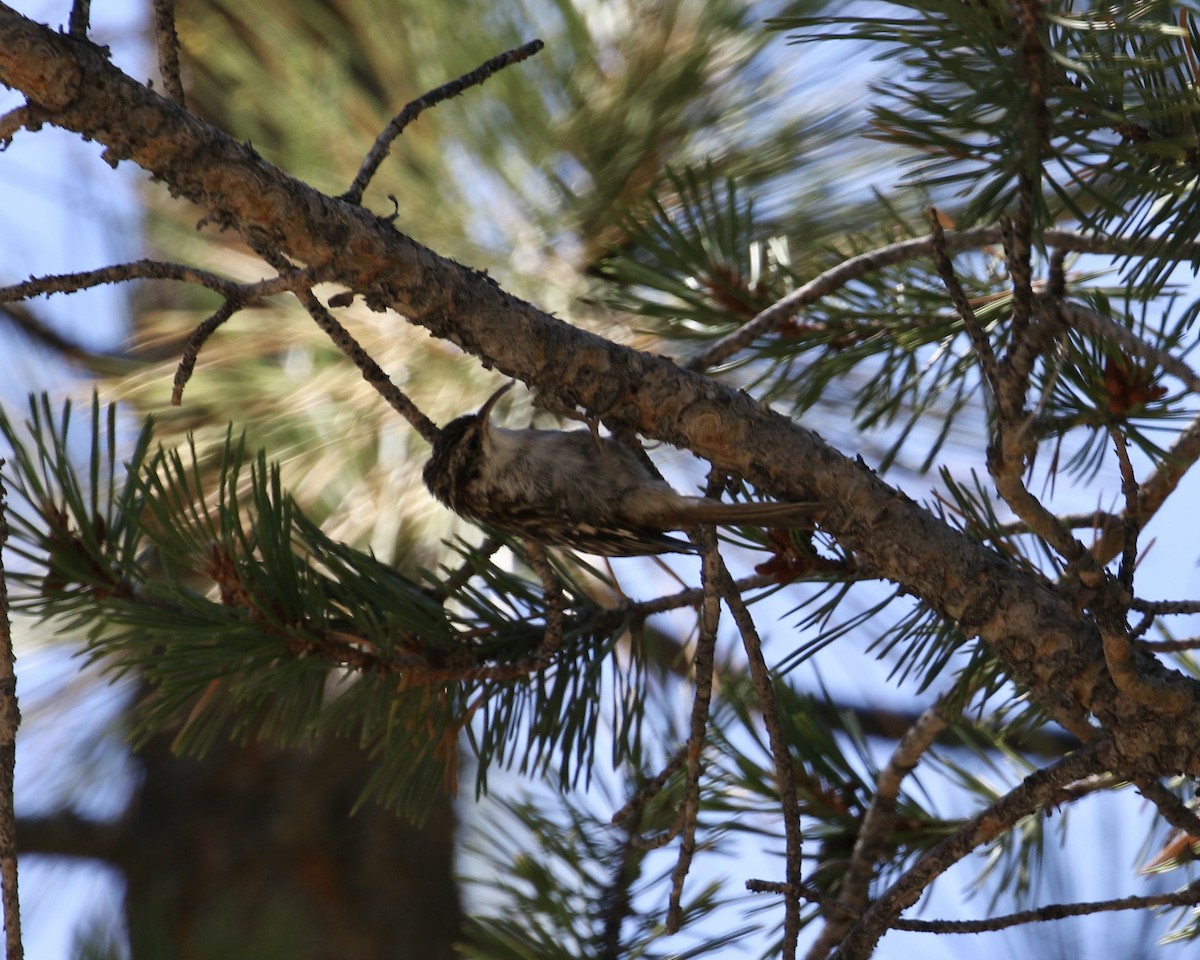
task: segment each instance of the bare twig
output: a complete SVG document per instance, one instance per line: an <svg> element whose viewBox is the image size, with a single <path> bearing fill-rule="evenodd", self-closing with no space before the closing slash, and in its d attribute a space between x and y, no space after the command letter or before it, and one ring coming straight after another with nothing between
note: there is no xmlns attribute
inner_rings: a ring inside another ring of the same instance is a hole
<svg viewBox="0 0 1200 960"><path fill-rule="evenodd" d="M885 931L894 926L900 913L918 899L929 883L976 848L1011 828L1022 818L1045 808L1066 784L1107 769L1111 762L1111 746L1107 741L1095 740L1050 766L1034 772L1017 787L990 805L920 858L894 885L872 904L843 941L839 953L840 960L864 960L871 955Z"/></svg>
<svg viewBox="0 0 1200 960"><path fill-rule="evenodd" d="M996 358L991 344L979 323L974 311L954 271L946 245L945 232L936 211L931 209L929 217L933 259L937 270L963 323L967 333L979 358L986 382L994 398L998 399L999 379Z"/></svg>
<svg viewBox="0 0 1200 960"><path fill-rule="evenodd" d="M1105 912L1143 909L1159 906L1189 906L1200 902L1200 881L1196 881L1182 891L1130 897L1101 901L1055 904L984 920L897 920L893 926L897 930L951 934L964 934L990 932L1030 923L1050 921Z"/></svg>
<svg viewBox="0 0 1200 960"><path fill-rule="evenodd" d="M802 883L802 850L801 813L792 758L771 676L762 652L761 641L752 618L722 560L718 572L721 595L732 615L746 651L750 673L759 702L775 767L776 785L779 792L785 839L785 881L795 889ZM800 899L796 896L784 896L783 960L795 960L800 930Z"/></svg>
<svg viewBox="0 0 1200 960"><path fill-rule="evenodd" d="M113 265L95 270L36 278L0 288L0 302L13 302L56 293L68 293L105 284L137 279L167 279L190 283L210 289L228 299L236 299L248 304L267 297L312 286L323 279L325 271L319 268L296 270L290 266L287 274L252 283L240 283L210 272L182 264L144 259L128 263Z"/></svg>
<svg viewBox="0 0 1200 960"><path fill-rule="evenodd" d="M490 59L472 71L408 103L380 134L364 160L351 186L341 198L358 205L366 188L389 152L391 144L407 126L425 110L443 101L460 94L470 87L481 84L493 75L508 66L518 63L539 52L545 46L542 40L536 39Z"/></svg>
<svg viewBox="0 0 1200 960"><path fill-rule="evenodd" d="M241 304L233 300L226 300L220 308L199 324L188 338L175 375L171 400L172 405L177 406L181 404L183 391L193 372L198 358L199 352L212 334L240 308Z"/></svg>
<svg viewBox="0 0 1200 960"><path fill-rule="evenodd" d="M1093 615L1100 634L1103 654L1108 673L1118 691L1133 702L1153 707L1162 716L1180 715L1194 707L1196 698L1192 682L1174 671L1162 669L1146 650L1131 637L1126 621L1126 609L1117 590L1112 590L1092 604Z"/></svg>
<svg viewBox="0 0 1200 960"><path fill-rule="evenodd" d="M1063 301L1060 308L1061 315L1066 323L1075 328L1118 345L1123 351L1155 364L1179 379L1193 392L1200 393L1200 378L1190 366L1169 352L1151 345L1128 328L1084 305L1071 301Z"/></svg>
<svg viewBox="0 0 1200 960"><path fill-rule="evenodd" d="M901 918L894 921L890 929L905 931L957 934L990 932L1030 923L1048 921L1103 912L1142 909L1157 906L1187 906L1200 902L1200 881L1195 881L1182 891L1098 901L1056 904L983 920L914 920ZM814 890L803 888L798 893L805 899L819 904L827 911L839 913L852 919L856 916L854 912ZM784 894L791 892L787 884L760 880L747 881L746 888L752 892Z"/></svg>
<svg viewBox="0 0 1200 960"><path fill-rule="evenodd" d="M1131 609L1141 612L1146 612L1158 615L1179 615L1200 613L1200 601L1190 600L1170 601L1166 600L1158 601L1135 599L1130 604Z"/></svg>
<svg viewBox="0 0 1200 960"><path fill-rule="evenodd" d="M671 777L683 766L688 756L688 744L684 744L675 753L660 772L646 782L612 817L610 822L616 825L622 824L627 820L637 815L653 797L657 796Z"/></svg>
<svg viewBox="0 0 1200 960"><path fill-rule="evenodd" d="M1195 811L1185 803L1173 792L1158 781L1147 777L1134 778L1134 783L1140 793L1154 805L1165 820L1177 829L1188 835L1200 838L1200 819Z"/></svg>
<svg viewBox="0 0 1200 960"><path fill-rule="evenodd" d="M320 271L315 269L301 270L289 270L270 280L252 284L231 284L232 294L226 296L225 302L217 310L198 325L189 336L175 374L171 402L175 406L181 405L183 392L193 373L200 351L212 334L238 310L249 303L269 293L302 290L308 291Z"/></svg>
<svg viewBox="0 0 1200 960"><path fill-rule="evenodd" d="M1154 472L1138 486L1137 511L1140 523L1144 527L1176 489L1181 479L1200 457L1200 417L1196 417L1179 435ZM1113 517L1093 526L1102 532L1090 550L1099 565L1104 565L1120 553L1124 546L1123 523L1120 517ZM1090 524L1072 522L1088 515L1068 517L1062 519L1067 526L1089 526ZM1134 600L1131 606L1134 610L1149 610L1153 608L1139 605L1144 602ZM1155 612L1192 612L1183 610L1164 610Z"/></svg>
<svg viewBox="0 0 1200 960"><path fill-rule="evenodd" d="M1115 425L1109 425L1108 432L1113 443L1119 466L1122 490L1125 500L1125 507L1122 517L1123 546L1118 575L1118 581L1130 595L1133 591L1134 569L1137 557L1137 546L1140 529L1140 519L1138 511L1138 485L1129 456L1127 441Z"/></svg>
<svg viewBox="0 0 1200 960"><path fill-rule="evenodd" d="M1025 462L1018 439L1011 444L1015 449L1002 449L1009 445L1007 438L1020 428L1002 430L1002 434L989 450L988 461L989 471L1002 498L1028 528L1056 550L1070 563L1079 570L1081 579L1090 587L1096 587L1103 579L1100 565L1064 523L1028 491L1022 478Z"/></svg>
<svg viewBox="0 0 1200 960"><path fill-rule="evenodd" d="M940 702L925 711L913 727L907 731L878 778L876 792L863 819L843 881L838 901L840 910L828 917L825 926L807 955L814 960L826 957L842 939L854 919L860 916L869 899L869 887L878 861L895 822L895 811L902 782L948 725Z"/></svg>
<svg viewBox="0 0 1200 960"><path fill-rule="evenodd" d="M1090 512L1059 515L1057 519L1066 529L1090 529L1104 532L1112 528L1119 528L1121 521L1121 515L1100 510ZM997 525L989 534L994 537L1002 537L1033 532L1028 523L1019 520L1008 523Z"/></svg>
<svg viewBox="0 0 1200 960"><path fill-rule="evenodd" d="M538 654L538 659L547 665L561 647L563 639L565 602L561 586L547 558L544 547L538 542L526 539L524 543L527 560L541 580L545 607L545 626L543 639Z"/></svg>
<svg viewBox="0 0 1200 960"><path fill-rule="evenodd" d="M718 340L686 362L685 368L700 371L724 361L752 342L784 324L807 306L840 289L856 279L901 263L930 256L935 242L930 235L890 244L844 260L773 303L732 333ZM1062 252L1083 252L1126 256L1154 250L1151 240L1134 240L1097 236L1066 230L1047 230L1040 234L1041 242ZM945 249L949 254L996 244L1002 240L1000 227L996 226L945 232ZM1180 260L1200 257L1200 244L1191 244L1177 255Z"/></svg>
<svg viewBox="0 0 1200 960"><path fill-rule="evenodd" d="M359 369L364 379L402 416L431 444L436 440L439 430L433 423L392 381L379 365L318 299L308 286L301 285L293 291L317 325L330 339ZM255 251L283 276L296 269L285 258L261 244L255 244ZM306 271L296 271L301 275Z"/></svg>
<svg viewBox="0 0 1200 960"><path fill-rule="evenodd" d="M7 587L2 557L8 536L6 493L0 473L0 879L6 946L6 960L22 960L23 950L19 904L16 823L13 788L16 753L16 737L20 719L16 688L15 663L8 604ZM0 471L5 464L0 459Z"/></svg>
<svg viewBox="0 0 1200 960"><path fill-rule="evenodd" d="M686 748L686 776L680 820L681 843L678 858L673 872L666 926L668 933L678 932L682 923L682 890L695 852L696 832L700 801L700 779L711 701L717 632L720 612L719 573L724 567L717 549L715 531L711 528L704 528L698 532L698 542L703 548L702 580L704 591L696 650L693 660L694 694L689 736Z"/></svg>
<svg viewBox="0 0 1200 960"><path fill-rule="evenodd" d="M1048 60L1042 37L1045 16L1039 5L1028 0L1018 0L1014 5L1017 29L1014 33L1015 51L1022 61L1027 99L1026 107L1015 120L1022 128L1019 135L1021 161L1018 167L1015 222L1002 215L1001 222L1007 267L1012 281L1013 305L1010 342L1003 385L1013 392L1004 402L1013 415L1019 408L1036 351L1028 349L1029 329L1034 307L1031 261L1034 226L1034 201L1041 192L1040 176L1044 148L1049 138L1050 118L1047 102L1052 82L1049 76Z"/></svg>
<svg viewBox="0 0 1200 960"><path fill-rule="evenodd" d="M159 70L167 96L178 105L185 106L185 96L180 74L179 51L179 43L175 23L175 0L153 0L153 13L155 36L158 56Z"/></svg>
<svg viewBox="0 0 1200 960"><path fill-rule="evenodd" d="M698 604L706 598L703 588L683 590L673 594L646 601L628 601L622 607L639 617L644 618L656 614ZM777 585L778 581L773 576L755 574L736 580L735 585L739 592Z"/></svg>
<svg viewBox="0 0 1200 960"><path fill-rule="evenodd" d="M86 39L90 18L90 0L73 0L72 6L69 18L68 31L71 36L81 39Z"/></svg>
<svg viewBox="0 0 1200 960"><path fill-rule="evenodd" d="M27 103L10 110L0 116L0 150L6 149L18 130L24 128L33 131L39 129L45 118L45 111L32 104Z"/></svg>
<svg viewBox="0 0 1200 960"><path fill-rule="evenodd" d="M114 359L119 355L91 350L65 337L39 317L36 312L21 304L7 303L0 306L0 315L12 323L13 327L41 346L52 351L62 358L80 363L89 364L104 358Z"/></svg>
<svg viewBox="0 0 1200 960"><path fill-rule="evenodd" d="M436 438L439 431L429 419L388 376L378 364L355 339L320 302L311 291L303 290L296 294L318 326L327 334L332 341L360 370L365 380L431 444Z"/></svg>
<svg viewBox="0 0 1200 960"><path fill-rule="evenodd" d="M1190 651L1200 649L1200 638L1192 637L1173 640L1143 640L1141 644L1143 648L1151 652L1158 653Z"/></svg>

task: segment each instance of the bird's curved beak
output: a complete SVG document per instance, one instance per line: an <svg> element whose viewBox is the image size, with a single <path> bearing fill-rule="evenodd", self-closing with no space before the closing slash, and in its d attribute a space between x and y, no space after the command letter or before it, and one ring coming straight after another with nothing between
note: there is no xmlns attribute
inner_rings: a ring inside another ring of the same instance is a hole
<svg viewBox="0 0 1200 960"><path fill-rule="evenodd" d="M510 380L491 395L480 408L477 415L483 423L487 423L492 409L498 400L509 390L515 385L516 380Z"/></svg>

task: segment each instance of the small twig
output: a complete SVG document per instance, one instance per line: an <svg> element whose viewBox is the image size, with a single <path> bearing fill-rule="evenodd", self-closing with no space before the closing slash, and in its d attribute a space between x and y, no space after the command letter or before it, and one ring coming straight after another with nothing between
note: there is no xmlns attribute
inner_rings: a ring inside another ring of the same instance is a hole
<svg viewBox="0 0 1200 960"><path fill-rule="evenodd" d="M1004 450L1006 439L1013 431L1002 429L1002 435L991 446L988 453L988 467L1000 495L1025 526L1060 553L1070 564L1079 570L1081 580L1089 587L1096 587L1104 580L1100 564L1059 518L1044 506L1026 487L1022 479L1024 459L1019 450Z"/></svg>
<svg viewBox="0 0 1200 960"><path fill-rule="evenodd" d="M779 793L785 840L785 881L797 889L802 881L802 850L801 813L792 758L770 672L763 655L761 641L752 618L722 560L718 572L721 595L732 615L745 649L752 681L757 695L775 767L776 785ZM800 902L797 896L785 897L783 960L795 960L801 924Z"/></svg>
<svg viewBox="0 0 1200 960"><path fill-rule="evenodd" d="M682 767L688 756L688 745L684 744L675 753L660 772L650 779L617 811L612 816L610 822L615 825L619 825L640 813L649 801L659 794L671 777Z"/></svg>
<svg viewBox="0 0 1200 960"><path fill-rule="evenodd" d="M343 353L359 368L364 380L419 432L427 442L434 443L439 433L438 428L392 381L379 365L319 300L308 286L300 286L292 291L318 326ZM254 244L255 251L283 276L295 269L285 258L261 244Z"/></svg>
<svg viewBox="0 0 1200 960"><path fill-rule="evenodd" d="M31 104L26 103L12 109L0 115L0 151L7 148L18 130L25 129L32 131L38 130L44 121L46 115L43 110Z"/></svg>
<svg viewBox="0 0 1200 960"><path fill-rule="evenodd" d="M1140 521L1138 510L1138 485L1129 455L1127 441L1115 425L1109 425L1108 432L1113 443L1118 462L1125 507L1122 517L1123 546L1118 575L1118 581L1127 592L1132 595Z"/></svg>
<svg viewBox="0 0 1200 960"><path fill-rule="evenodd" d="M1158 781L1147 777L1136 777L1134 783L1140 793L1153 804L1165 820L1175 828L1190 836L1200 838L1200 819L1195 811L1185 803L1173 792Z"/></svg>
<svg viewBox="0 0 1200 960"><path fill-rule="evenodd" d="M704 589L688 589L669 595L651 600L641 601L629 601L621 608L643 618L656 614L698 604L705 598ZM770 575L755 574L736 580L735 585L739 592L778 585L777 579Z"/></svg>
<svg viewBox="0 0 1200 960"><path fill-rule="evenodd" d="M211 335L241 307L240 303L233 300L226 300L217 310L198 325L189 336L175 374L171 402L173 406L181 405L183 392L193 373L200 351Z"/></svg>
<svg viewBox="0 0 1200 960"><path fill-rule="evenodd" d="M0 873L7 960L21 960L23 952L18 889L18 874L14 778L16 754L16 737L21 718L17 698L15 663L5 574L2 557L8 538L6 493L0 472ZM0 471L6 462L0 458Z"/></svg>
<svg viewBox="0 0 1200 960"><path fill-rule="evenodd" d="M1165 652L1180 652L1200 649L1200 638L1192 637L1173 640L1143 640L1140 645L1148 651L1156 653ZM1137 634L1145 633L1144 629Z"/></svg>
<svg viewBox="0 0 1200 960"><path fill-rule="evenodd" d="M1200 378L1190 366L1169 352L1151 345L1128 328L1084 305L1071 301L1062 301L1060 310L1062 318L1068 325L1119 346L1123 352L1131 354L1156 365L1177 378L1192 392L1200 393Z"/></svg>
<svg viewBox="0 0 1200 960"><path fill-rule="evenodd" d="M948 934L969 934L990 932L1030 923L1050 921L1105 912L1141 909L1159 906L1189 906L1200 902L1200 880L1177 892L1127 897L1101 901L1055 904L984 920L897 920L893 929L916 932L928 932Z"/></svg>
<svg viewBox="0 0 1200 960"><path fill-rule="evenodd" d="M442 583L437 586L436 595L442 601L454 594L466 584L475 573L476 563L481 560L485 561L492 556L501 545L500 540L487 536L478 547L471 551L471 557L466 560Z"/></svg>
<svg viewBox="0 0 1200 960"><path fill-rule="evenodd" d="M1031 221L1030 197L1033 186L1028 177L1023 174L1018 177L1019 191L1017 222L1013 223L1007 215L1001 214L999 220L1005 257L1012 288L1012 311L1008 357L1012 357L1025 340L1033 313L1033 288L1030 239Z"/></svg>
<svg viewBox="0 0 1200 960"><path fill-rule="evenodd" d="M951 866L980 846L1013 827L1020 819L1048 806L1066 784L1107 769L1111 763L1111 743L1097 739L1048 767L1034 772L1018 786L991 804L922 856L894 885L875 901L854 926L841 944L839 956L843 960L864 960L871 955L884 932L895 925L901 912L917 901L927 886Z"/></svg>
<svg viewBox="0 0 1200 960"><path fill-rule="evenodd" d="M686 369L700 371L727 359L754 341L789 321L806 306L835 292L858 278L907 261L931 256L935 242L930 235L890 244L844 260L773 303L730 334L718 340L685 362ZM1132 240L1090 235L1068 230L1048 230L1041 233L1041 242L1064 253L1074 252L1130 256L1145 252L1155 252L1152 240ZM945 250L951 253L997 244L1002 240L1000 227L995 226L945 232ZM1176 256L1180 260L1200 258L1200 244L1190 244Z"/></svg>
<svg viewBox="0 0 1200 960"><path fill-rule="evenodd" d="M545 609L545 628L542 642L536 659L547 666L561 647L563 641L565 602L561 585L548 560L543 545L527 538L524 542L526 556L531 566L541 579Z"/></svg>
<svg viewBox="0 0 1200 960"><path fill-rule="evenodd" d="M1092 602L1092 614L1100 634L1102 651L1109 676L1118 691L1133 702L1151 707L1161 716L1177 716L1196 707L1196 699L1191 682L1175 672L1163 669L1131 635L1127 623L1127 608L1119 590L1113 588Z"/></svg>
<svg viewBox="0 0 1200 960"><path fill-rule="evenodd" d="M936 210L931 208L929 215L932 259L958 313L980 361L985 380L994 398L998 400L999 380L996 357L991 344L979 323L971 304L955 274L946 245L946 236Z"/></svg>
<svg viewBox="0 0 1200 960"><path fill-rule="evenodd" d="M622 928L625 920L631 915L632 909L633 888L640 856L636 843L635 831L631 828L626 833L617 855L612 858L610 879L601 898L602 929L600 939L601 949L598 955L599 960L622 960Z"/></svg>
<svg viewBox="0 0 1200 960"><path fill-rule="evenodd" d="M1096 510L1091 512L1066 514L1057 516L1058 522L1067 529L1091 529L1103 532L1120 526L1121 515L1101 510ZM989 534L994 537L1003 537L1034 532L1028 523L1019 520L1008 523L997 525Z"/></svg>
<svg viewBox="0 0 1200 960"><path fill-rule="evenodd" d="M983 920L914 920L899 918L892 923L891 929L903 931L960 934L991 932L1019 925L1060 919L1103 912L1140 909L1158 906L1190 906L1200 901L1200 881L1195 881L1182 891L1099 901L1056 904ZM819 904L826 910L843 910L846 916L854 917L854 913L816 891L805 888L798 892L805 899ZM747 881L746 888L751 891L785 895L792 892L788 884L759 880Z"/></svg>
<svg viewBox="0 0 1200 960"><path fill-rule="evenodd" d="M1150 650L1151 653L1181 653L1185 650L1200 650L1200 637L1187 637L1186 640L1145 640L1141 642L1142 649Z"/></svg>
<svg viewBox="0 0 1200 960"><path fill-rule="evenodd" d="M193 373L200 351L214 332L232 317L236 311L247 305L247 296L254 297L262 296L262 290L269 285L272 290L276 287L285 290L308 289L320 271L312 269L282 273L272 280L254 284L238 285L234 287L235 294L227 297L221 307L199 324L188 337L175 375L171 400L173 406L181 405L183 392Z"/></svg>
<svg viewBox="0 0 1200 960"><path fill-rule="evenodd" d="M518 63L539 52L545 46L542 40L536 39L490 59L472 71L408 103L379 135L364 160L351 186L341 198L353 204L360 203L365 190L389 152L392 143L406 127L425 110L443 101L460 94L470 87L481 84L505 67Z"/></svg>
<svg viewBox="0 0 1200 960"><path fill-rule="evenodd" d="M868 903L870 883L875 873L875 866L884 850L895 821L895 812L902 782L916 767L920 760L948 725L940 701L924 712L915 724L907 731L878 777L876 790L861 825L842 884L838 902L841 911L827 919L825 926L808 952L810 958L826 957L842 939L846 932Z"/></svg>
<svg viewBox="0 0 1200 960"><path fill-rule="evenodd" d="M1134 627L1130 628L1129 635L1132 639L1136 639L1142 642L1145 649L1153 649L1154 645L1143 640L1145 634L1153 624L1157 616L1152 613L1145 613Z"/></svg>
<svg viewBox="0 0 1200 960"><path fill-rule="evenodd" d="M90 20L90 0L73 0L72 6L69 18L68 31L71 36L80 39L86 39Z"/></svg>
<svg viewBox="0 0 1200 960"><path fill-rule="evenodd" d="M185 95L181 79L179 57L179 43L175 22L175 0L153 0L153 17L160 75L162 79L167 96L178 105L185 106Z"/></svg>
<svg viewBox="0 0 1200 960"><path fill-rule="evenodd" d="M62 358L85 364L90 364L103 358L118 359L117 354L91 350L65 337L46 323L36 312L21 304L7 303L0 306L0 316L11 322L13 327L41 346L52 351Z"/></svg>
<svg viewBox="0 0 1200 960"><path fill-rule="evenodd" d="M1130 604L1131 609L1141 612L1146 612L1158 615L1178 615L1200 613L1200 601L1188 600L1173 601L1169 600L1155 601L1145 600L1134 598Z"/></svg>
<svg viewBox="0 0 1200 960"><path fill-rule="evenodd" d="M1010 344L1006 359L1003 385L1013 391L1005 402L1015 414L1020 408L1036 351L1028 349L1029 325L1033 317L1034 301L1031 264L1035 198L1039 197L1042 189L1040 182L1044 148L1048 142L1051 119L1047 101L1052 86L1043 39L1044 13L1037 5L1026 0L1017 0L1015 7L1019 29L1016 33L1016 53L1024 62L1023 72L1026 82L1022 88L1027 94L1027 106L1015 120L1022 128L1019 135L1022 157L1018 167L1015 222L1002 215L1000 224L1004 235L1005 256L1013 292Z"/></svg>
<svg viewBox="0 0 1200 960"><path fill-rule="evenodd" d="M681 840L678 858L673 872L666 925L667 933L676 933L682 925L682 897L683 887L695 852L697 823L700 803L700 780L704 747L706 742L715 664L715 648L720 615L719 572L723 568L717 548L715 531L709 526L698 531L697 542L703 549L702 580L704 591L696 650L693 659L694 693L689 736L686 747L686 770L683 802L680 817Z"/></svg>
<svg viewBox="0 0 1200 960"><path fill-rule="evenodd" d="M432 422L388 376L378 364L357 341L333 316L320 302L312 292L307 290L297 292L298 297L316 323L332 341L360 370L364 379L431 444L435 440L439 432Z"/></svg>
<svg viewBox="0 0 1200 960"><path fill-rule="evenodd" d="M95 270L36 278L0 288L0 302L20 301L43 295L72 292L101 285L137 279L168 279L195 284L212 290L227 299L238 299L247 304L271 296L311 286L322 281L328 271L321 268L299 270L289 267L287 274L251 283L240 283L207 271L181 264L144 259L134 262L113 265Z"/></svg>
<svg viewBox="0 0 1200 960"><path fill-rule="evenodd" d="M1138 498L1138 515L1144 527L1175 490L1182 478L1200 457L1200 417L1196 417L1179 435L1152 475L1140 483ZM1122 525L1113 523L1102 528L1103 532L1090 549L1098 564L1105 565L1119 553L1123 547ZM1142 609L1135 602L1134 609Z"/></svg>

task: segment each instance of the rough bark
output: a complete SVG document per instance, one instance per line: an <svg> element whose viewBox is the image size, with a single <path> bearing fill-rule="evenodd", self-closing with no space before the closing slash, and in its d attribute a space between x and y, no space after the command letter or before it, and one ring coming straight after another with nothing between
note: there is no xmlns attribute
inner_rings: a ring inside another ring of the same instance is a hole
<svg viewBox="0 0 1200 960"><path fill-rule="evenodd" d="M874 475L865 464L838 453L814 434L738 392L659 357L641 353L576 329L506 293L487 277L428 250L365 209L320 194L114 68L98 48L32 23L0 4L0 80L18 87L43 110L46 121L103 143L110 163L131 160L180 195L209 208L212 221L257 244L265 243L303 264L318 265L377 309L392 309L537 390L541 404L560 411L581 407L617 430L632 430L688 449L781 498L819 500L825 507L820 524L870 572L901 584L971 635L979 635L1060 724L1087 740L1102 727L1126 773L1200 773L1195 731L1199 717L1195 682L1135 651L1129 665L1149 686L1171 692L1160 699L1123 696L1109 675L1097 623L1083 608L1087 598L1054 587L956 531Z"/></svg>

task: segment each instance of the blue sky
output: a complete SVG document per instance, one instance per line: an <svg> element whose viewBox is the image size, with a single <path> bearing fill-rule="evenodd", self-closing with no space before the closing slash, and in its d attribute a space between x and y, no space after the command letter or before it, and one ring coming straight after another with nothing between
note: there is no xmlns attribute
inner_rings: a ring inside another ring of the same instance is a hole
<svg viewBox="0 0 1200 960"><path fill-rule="evenodd" d="M99 147L49 128L35 135L21 133L0 159L0 233L22 241L5 246L0 284L26 276L93 267L138 256L140 243L134 190L142 175L126 163L114 172L99 157ZM21 691L29 703L74 701L63 726L42 725L31 711L18 760L19 809L27 813L54 801L82 751L72 737L115 714L120 696L109 688L71 683L78 664L59 649L31 645L20 648ZM1077 886L1070 896L1080 899L1144 892L1150 884L1133 874L1147 810L1128 790L1120 796L1088 799L1071 815L1076 832L1070 850L1047 852L1069 866ZM43 860L22 862L22 882L28 926L27 955L33 960L57 960L68 955L73 919L110 908L118 888L107 874ZM1200 572L1196 565L1197 524L1194 506L1200 496L1200 481L1193 475L1147 531L1144 543L1154 542L1145 562L1153 565L1152 598L1200 597ZM934 690L918 697L881 684L886 668L864 655L862 642L844 642L823 653L814 664L831 691L848 700L920 710L932 702ZM102 348L117 343L124 329L125 293L118 289L106 288L33 304L65 333L89 346ZM884 940L879 956L901 958L918 951L930 957L1019 955L1035 932L934 940L893 933ZM125 0L93 7L97 39L112 45L116 62L135 75L145 72L145 53L137 42L142 5ZM21 403L27 389L61 391L77 385L62 367L20 344L7 343L9 355L18 358L17 376L4 378L0 385L5 403ZM939 884L929 916L978 916L986 913L983 896L964 906L954 887L954 876L970 877L978 865L967 864ZM1120 940L1120 930L1137 935L1136 918L1079 922L1096 952ZM762 621L777 656L796 642L782 600ZM92 797L96 813L119 808L129 772L112 756L102 759L117 773L111 793ZM55 24L66 22L69 3L16 3L26 15ZM1075 510L1110 506L1117 487L1111 480L1104 484L1108 499L1097 505L1093 489L1081 490ZM759 852L738 865L750 875L770 875L774 863ZM839 436L822 426L822 432L844 451L855 453L852 435ZM927 497L930 479L912 486L913 497ZM3 91L0 110L20 101ZM961 468L978 466L978 460L962 456Z"/></svg>

